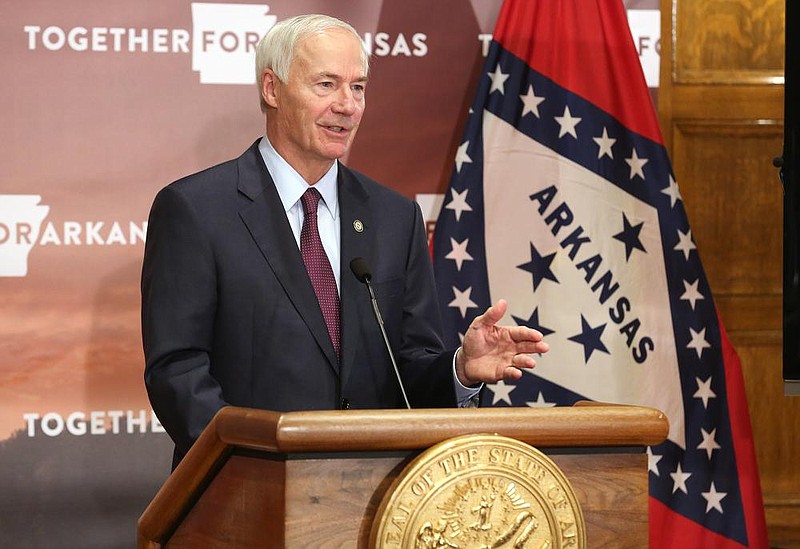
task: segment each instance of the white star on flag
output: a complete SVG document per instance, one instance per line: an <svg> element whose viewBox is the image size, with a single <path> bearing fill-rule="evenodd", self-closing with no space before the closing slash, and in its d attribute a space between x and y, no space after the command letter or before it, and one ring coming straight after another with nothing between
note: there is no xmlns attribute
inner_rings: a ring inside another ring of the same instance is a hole
<svg viewBox="0 0 800 549"><path fill-rule="evenodd" d="M670 185L660 192L670 197L671 207L674 207L677 201L682 199L679 190L678 186L671 174L669 177Z"/></svg>
<svg viewBox="0 0 800 549"><path fill-rule="evenodd" d="M492 405L493 405L500 401L506 402L509 406L512 405L510 394L517 387L514 385L506 385L502 379L495 384L489 384L485 385L493 392L493 398Z"/></svg>
<svg viewBox="0 0 800 549"><path fill-rule="evenodd" d="M558 137L560 138L567 134L569 134L577 140L576 128L577 124L581 121L581 117L573 117L571 114L568 106L566 105L563 116L558 116L554 117L557 122L560 126L560 129Z"/></svg>
<svg viewBox="0 0 800 549"><path fill-rule="evenodd" d="M698 288L699 282L699 278L691 284L684 280L683 282L685 289L684 293L680 299L689 301L691 305L692 310L695 310L696 301L704 299L704 296L699 292Z"/></svg>
<svg viewBox="0 0 800 549"><path fill-rule="evenodd" d="M662 456L653 453L651 447L648 446L647 449L648 463L648 467L649 471L653 473L657 476L661 476L657 465L662 458Z"/></svg>
<svg viewBox="0 0 800 549"><path fill-rule="evenodd" d="M708 406L708 402L710 398L716 398L716 394L712 391L711 386L712 377L709 377L706 381L701 381L699 377L696 377L696 381L698 386L698 390L694 393L693 398L702 398L705 410Z"/></svg>
<svg viewBox="0 0 800 549"><path fill-rule="evenodd" d="M529 407L552 407L557 404L554 402L547 402L544 397L541 391L540 391L536 400L534 401L529 401L525 403Z"/></svg>
<svg viewBox="0 0 800 549"><path fill-rule="evenodd" d="M452 287L455 298L447 305L454 308L458 308L463 318L466 317L467 310L471 308L477 308L477 304L472 301L471 298L472 287L469 287L463 292L454 286Z"/></svg>
<svg viewBox="0 0 800 549"><path fill-rule="evenodd" d="M709 461L711 458L712 452L721 448L719 444L715 440L716 433L716 429L713 429L709 434L705 429L701 429L703 440L697 447L697 449L702 449L706 450Z"/></svg>
<svg viewBox="0 0 800 549"><path fill-rule="evenodd" d="M688 233L684 233L678 229L679 242L673 249L678 251L682 251L688 261L691 250L697 249L695 245L692 241L691 231L690 229L686 232Z"/></svg>
<svg viewBox="0 0 800 549"><path fill-rule="evenodd" d="M648 158L639 158L635 149L633 148L631 157L625 159L627 164L630 166L630 179L632 180L634 176L638 176L644 180L645 178L643 172L643 166L648 162Z"/></svg>
<svg viewBox="0 0 800 549"><path fill-rule="evenodd" d="M461 213L465 211L472 211L472 209L466 201L466 197L468 193L468 189L466 189L461 193L456 192L455 188L451 188L451 202L444 207L455 212L456 221L460 220Z"/></svg>
<svg viewBox="0 0 800 549"><path fill-rule="evenodd" d="M686 481L693 473L683 473L680 462L677 465L676 471L674 473L670 473L670 476L673 480L673 488L672 492L673 494L680 489L683 493L688 494L688 491L686 487Z"/></svg>
<svg viewBox="0 0 800 549"><path fill-rule="evenodd" d="M469 141L466 141L458 147L455 159L457 173L459 173L464 163L472 163L472 159L468 156L467 151L469 145Z"/></svg>
<svg viewBox="0 0 800 549"><path fill-rule="evenodd" d="M494 73L487 73L491 80L492 81L489 93L491 93L494 91L498 91L502 94L504 94L504 87L505 81L509 78L510 74L502 73L499 63L495 69Z"/></svg>
<svg viewBox="0 0 800 549"><path fill-rule="evenodd" d="M714 482L712 482L709 492L702 492L702 496L707 500L707 504L706 513L707 513L713 508L722 513L723 512L721 504L721 500L727 496L727 492L717 492L715 486Z"/></svg>
<svg viewBox="0 0 800 549"><path fill-rule="evenodd" d="M472 261L473 257L467 252L467 248L469 240L468 238L462 242L458 242L453 238L451 236L450 240L452 247L451 252L446 255L445 258L454 260L457 266L457 270L460 271L464 261Z"/></svg>
<svg viewBox="0 0 800 549"><path fill-rule="evenodd" d="M687 344L687 348L691 349L695 349L698 356L698 358L702 358L702 353L703 349L712 347L706 340L705 335L706 329L704 328L698 332L691 328L689 328L691 335L691 340L689 344Z"/></svg>
<svg viewBox="0 0 800 549"><path fill-rule="evenodd" d="M540 118L538 107L545 99L545 97L536 96L532 85L529 85L528 91L526 95L520 95L520 99L523 101L524 105L521 117L525 117L528 113L532 113L535 117Z"/></svg>
<svg viewBox="0 0 800 549"><path fill-rule="evenodd" d="M613 160L613 156L612 147L617 140L614 138L610 138L607 133L607 129L605 126L603 129L603 133L601 137L594 137L593 140L597 143L599 147L597 159L601 159L605 155L606 155Z"/></svg>

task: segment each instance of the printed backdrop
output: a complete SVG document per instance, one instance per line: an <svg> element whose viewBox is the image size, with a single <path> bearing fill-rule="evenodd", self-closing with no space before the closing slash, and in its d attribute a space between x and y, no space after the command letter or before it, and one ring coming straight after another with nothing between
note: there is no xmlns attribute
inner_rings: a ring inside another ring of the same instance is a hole
<svg viewBox="0 0 800 549"><path fill-rule="evenodd" d="M252 64L252 50L260 35L278 20L301 13L322 12L346 19L356 27L372 54L367 114L347 164L420 201L429 220L436 219L502 0L285 0L268 4L200 3L120 0L78 5L46 0L4 4L0 27L2 142L0 149L0 518L0 545L20 547L133 547L136 519L168 474L172 444L150 410L142 382L143 363L139 323L139 277L148 209L157 190L179 177L238 155L264 132ZM658 0L627 1L629 19L651 89L657 86L659 25Z"/></svg>

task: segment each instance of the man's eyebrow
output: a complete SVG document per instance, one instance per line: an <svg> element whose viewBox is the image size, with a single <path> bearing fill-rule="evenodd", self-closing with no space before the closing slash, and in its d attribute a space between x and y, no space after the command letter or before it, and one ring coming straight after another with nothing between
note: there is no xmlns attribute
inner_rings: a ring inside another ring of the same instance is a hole
<svg viewBox="0 0 800 549"><path fill-rule="evenodd" d="M336 73L322 71L316 74L316 78L325 78L335 80L343 80L342 76ZM368 76L360 76L353 81L362 83L368 80Z"/></svg>

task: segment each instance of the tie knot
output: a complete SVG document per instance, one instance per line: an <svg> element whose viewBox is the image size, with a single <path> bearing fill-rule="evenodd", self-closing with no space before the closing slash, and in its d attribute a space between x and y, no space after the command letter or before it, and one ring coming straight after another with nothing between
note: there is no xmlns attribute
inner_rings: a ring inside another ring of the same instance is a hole
<svg viewBox="0 0 800 549"><path fill-rule="evenodd" d="M305 191L301 198L302 203L305 215L316 214L317 212L318 203L321 198L321 196L318 190L312 187Z"/></svg>

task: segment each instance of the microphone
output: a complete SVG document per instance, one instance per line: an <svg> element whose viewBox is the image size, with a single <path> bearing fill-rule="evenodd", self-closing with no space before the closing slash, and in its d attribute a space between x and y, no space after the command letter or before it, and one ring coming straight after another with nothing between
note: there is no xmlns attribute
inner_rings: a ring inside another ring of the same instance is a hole
<svg viewBox="0 0 800 549"><path fill-rule="evenodd" d="M405 403L407 408L411 409L402 380L400 376L396 361L389 342L375 294L371 285L371 280L372 276L370 267L367 261L361 257L356 257L350 263L351 270L357 279L366 285L370 295L373 312L383 337L384 343L392 364Z"/></svg>

